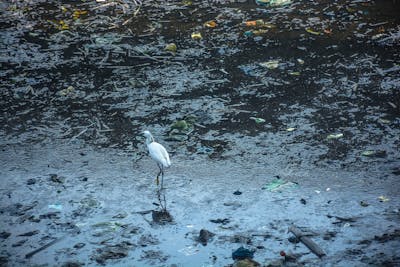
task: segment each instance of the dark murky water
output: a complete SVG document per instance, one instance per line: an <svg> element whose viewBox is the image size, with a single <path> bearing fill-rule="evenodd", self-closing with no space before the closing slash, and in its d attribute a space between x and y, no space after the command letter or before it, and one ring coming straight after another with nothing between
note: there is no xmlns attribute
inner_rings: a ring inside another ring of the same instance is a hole
<svg viewBox="0 0 400 267"><path fill-rule="evenodd" d="M400 4L396 1L294 1L288 5L264 8L251 2L171 1L162 4L148 1L139 8L132 2L94 2L15 1L1 4L1 127L2 196L1 201L1 263L6 266L45 264L52 266L73 260L82 264L181 266L223 266L233 262L230 254L241 245L256 250L255 259L264 264L279 259L281 250L307 254L299 257L298 262L313 266L398 265L399 182L400 82L399 48L400 36ZM148 211L154 208L156 187L153 183L156 167L146 154L141 132L148 128L171 153L173 165L166 173L168 209L174 218L174 224L155 225ZM287 228L293 223L317 232L316 241L329 255L322 262L301 244L295 245L288 241ZM277 177L298 185L279 193L261 189ZM206 247L195 240L202 228L216 234ZM26 254L60 237L55 244L26 259ZM265 22L253 27L245 26L243 22L261 19ZM177 53L164 50L168 43L176 43ZM335 221L335 217L354 218L349 222ZM212 19L217 27L209 28L203 24ZM202 39L191 39L193 32L201 32ZM243 195L233 195L238 189ZM212 223L218 219L226 223Z"/></svg>

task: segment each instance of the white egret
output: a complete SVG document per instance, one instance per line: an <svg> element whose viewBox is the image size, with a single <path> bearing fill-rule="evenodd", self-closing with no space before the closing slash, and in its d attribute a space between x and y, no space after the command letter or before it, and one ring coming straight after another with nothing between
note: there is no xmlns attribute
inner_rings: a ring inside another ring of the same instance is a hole
<svg viewBox="0 0 400 267"><path fill-rule="evenodd" d="M143 132L143 133L146 138L146 142L149 153L152 159L155 160L158 166L160 171L158 172L156 180L158 186L159 182L159 177L161 173L161 189L163 189L163 184L164 168L170 167L171 163L168 152L167 151L164 146L154 141L152 134L148 131L147 130Z"/></svg>

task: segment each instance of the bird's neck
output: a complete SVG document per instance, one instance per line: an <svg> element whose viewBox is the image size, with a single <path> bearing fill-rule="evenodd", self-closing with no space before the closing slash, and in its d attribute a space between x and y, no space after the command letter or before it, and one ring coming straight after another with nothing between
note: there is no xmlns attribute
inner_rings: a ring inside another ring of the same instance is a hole
<svg viewBox="0 0 400 267"><path fill-rule="evenodd" d="M154 138L152 136L148 136L147 138L146 136L146 144L148 145L152 143L153 141L154 143Z"/></svg>

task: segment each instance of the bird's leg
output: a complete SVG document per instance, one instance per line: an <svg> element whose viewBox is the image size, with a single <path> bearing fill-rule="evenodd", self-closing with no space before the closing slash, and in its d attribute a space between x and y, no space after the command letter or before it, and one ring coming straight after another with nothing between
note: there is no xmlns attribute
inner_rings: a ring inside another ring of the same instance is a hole
<svg viewBox="0 0 400 267"><path fill-rule="evenodd" d="M161 200L161 192L159 188L157 191L157 194L158 200L162 210L164 210L163 204Z"/></svg>
<svg viewBox="0 0 400 267"><path fill-rule="evenodd" d="M167 209L166 202L165 191L163 191L163 196L164 208L162 209L166 212L167 211L166 207Z"/></svg>
<svg viewBox="0 0 400 267"><path fill-rule="evenodd" d="M161 168L159 164L156 165L159 167L159 171L156 178L156 183L158 187L159 184L159 177L161 173L162 175L162 166Z"/></svg>
<svg viewBox="0 0 400 267"><path fill-rule="evenodd" d="M162 165L160 169L161 177L161 190L163 190L163 184L164 170L163 166Z"/></svg>

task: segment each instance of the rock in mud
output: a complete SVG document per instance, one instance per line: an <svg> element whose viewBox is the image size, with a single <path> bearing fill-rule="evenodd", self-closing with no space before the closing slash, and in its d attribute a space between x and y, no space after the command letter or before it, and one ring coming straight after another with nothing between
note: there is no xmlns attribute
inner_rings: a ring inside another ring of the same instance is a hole
<svg viewBox="0 0 400 267"><path fill-rule="evenodd" d="M154 237L150 234L146 234L148 235L142 235L138 241L138 245L144 247L148 246L149 245L156 245L160 243L158 239Z"/></svg>
<svg viewBox="0 0 400 267"><path fill-rule="evenodd" d="M74 248L77 249L83 248L86 244L84 243L78 243L74 245Z"/></svg>
<svg viewBox="0 0 400 267"><path fill-rule="evenodd" d="M168 256L164 255L163 255L162 251L149 250L147 251L143 251L143 252L141 256L142 261L143 260L147 259L148 260L157 260L161 262L165 262L168 258Z"/></svg>
<svg viewBox="0 0 400 267"><path fill-rule="evenodd" d="M124 243L125 242L115 245L97 249L96 251L97 255L93 258L100 264L105 264L107 260L118 259L120 259L128 256L129 247L132 244Z"/></svg>
<svg viewBox="0 0 400 267"><path fill-rule="evenodd" d="M233 267L254 267L261 266L261 264L251 259L245 259L243 260L239 260L235 262L232 266Z"/></svg>
<svg viewBox="0 0 400 267"><path fill-rule="evenodd" d="M199 242L204 246L206 246L209 240L214 236L215 236L215 234L207 230L203 229L201 229L199 234L198 241Z"/></svg>
<svg viewBox="0 0 400 267"><path fill-rule="evenodd" d="M254 253L255 251L247 249L243 247L240 247L232 253L232 256L233 260L237 260L252 259L254 257Z"/></svg>
<svg viewBox="0 0 400 267"><path fill-rule="evenodd" d="M11 233L3 231L1 232L0 233L0 238L5 239L7 239L11 234Z"/></svg>
<svg viewBox="0 0 400 267"><path fill-rule="evenodd" d="M31 178L27 180L27 185L32 185L36 183L36 179L35 178Z"/></svg>

